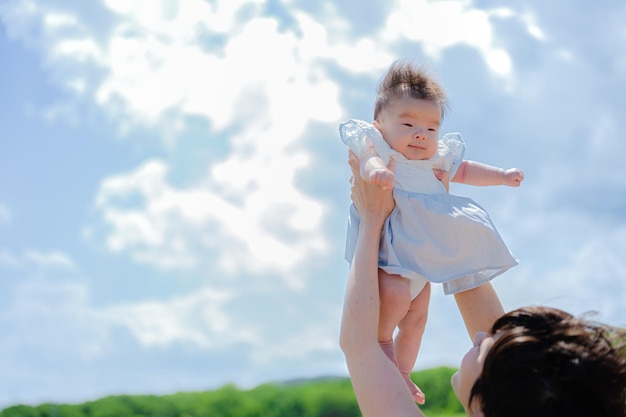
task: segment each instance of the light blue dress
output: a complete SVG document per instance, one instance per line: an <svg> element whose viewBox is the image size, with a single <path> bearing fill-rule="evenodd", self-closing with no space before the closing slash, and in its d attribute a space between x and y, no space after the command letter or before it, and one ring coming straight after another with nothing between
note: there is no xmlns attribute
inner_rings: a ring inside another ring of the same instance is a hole
<svg viewBox="0 0 626 417"><path fill-rule="evenodd" d="M427 282L442 283L445 294L452 294L477 287L518 264L517 259L512 255L486 211L471 199L447 193L442 183L434 176L433 169L438 168L448 172L452 179L464 157L465 144L459 133L449 133L440 138L437 153L433 158L426 160L410 160L389 147L378 130L370 123L352 119L340 125L341 140L358 155L368 147L367 137L386 164L393 155L395 180L393 194L396 206L384 224L379 253L379 267L390 274L397 274L409 279L412 298L418 294ZM360 220L355 207L351 205L347 232L345 258L352 262L357 240Z"/></svg>

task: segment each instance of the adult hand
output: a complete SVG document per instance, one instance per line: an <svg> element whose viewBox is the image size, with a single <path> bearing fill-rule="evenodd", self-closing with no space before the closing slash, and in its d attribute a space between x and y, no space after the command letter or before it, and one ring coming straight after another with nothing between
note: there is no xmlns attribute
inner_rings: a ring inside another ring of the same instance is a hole
<svg viewBox="0 0 626 417"><path fill-rule="evenodd" d="M371 219L375 221L384 221L394 208L395 204L392 194L392 190L384 190L380 187L368 183L361 178L359 168L359 161L355 154L349 150L349 164L352 170L351 185L351 198L360 216L362 221ZM391 159L388 168L393 172L393 159Z"/></svg>
<svg viewBox="0 0 626 417"><path fill-rule="evenodd" d="M449 192L449 183L450 181L449 172L436 168L433 171L436 178L443 184L445 189L446 189L446 192Z"/></svg>

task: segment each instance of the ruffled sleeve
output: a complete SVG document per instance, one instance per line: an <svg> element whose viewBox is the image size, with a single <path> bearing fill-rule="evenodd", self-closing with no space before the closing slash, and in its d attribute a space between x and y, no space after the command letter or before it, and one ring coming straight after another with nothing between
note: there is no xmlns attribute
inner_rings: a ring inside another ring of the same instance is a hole
<svg viewBox="0 0 626 417"><path fill-rule="evenodd" d="M449 177L453 178L463 159L466 147L461 135L455 132L456 133L448 133L441 137L439 141L437 155L437 167L449 172Z"/></svg>
<svg viewBox="0 0 626 417"><path fill-rule="evenodd" d="M361 159L369 153L371 153L373 147L386 165L389 161L391 149L378 130L370 123L361 120L351 119L339 125L339 130L342 142L345 144Z"/></svg>

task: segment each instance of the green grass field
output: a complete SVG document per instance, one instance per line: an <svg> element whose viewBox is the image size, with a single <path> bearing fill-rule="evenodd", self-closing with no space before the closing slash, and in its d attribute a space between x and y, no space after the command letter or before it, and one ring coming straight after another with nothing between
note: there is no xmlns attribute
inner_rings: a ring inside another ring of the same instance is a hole
<svg viewBox="0 0 626 417"><path fill-rule="evenodd" d="M252 389L243 390L231 384L212 391L179 393L159 396L151 395L125 395L111 396L80 404L60 404L50 403L33 406L15 405L0 411L0 417L331 417L359 417L360 413L349 378L331 377L264 384ZM427 394L427 403L421 407L427 417L463 417L464 413L450 386L450 378L455 369L441 367L413 373L412 377Z"/></svg>

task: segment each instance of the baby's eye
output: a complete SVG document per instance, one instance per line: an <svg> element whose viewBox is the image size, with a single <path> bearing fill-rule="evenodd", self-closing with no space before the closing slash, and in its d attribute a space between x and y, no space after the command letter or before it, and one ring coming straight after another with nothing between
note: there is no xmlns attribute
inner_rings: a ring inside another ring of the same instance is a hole
<svg viewBox="0 0 626 417"><path fill-rule="evenodd" d="M434 128L430 128L427 130L434 132L436 132L438 130Z"/></svg>
<svg viewBox="0 0 626 417"><path fill-rule="evenodd" d="M413 127L413 125L409 123L403 123L403 125L409 127Z"/></svg>

